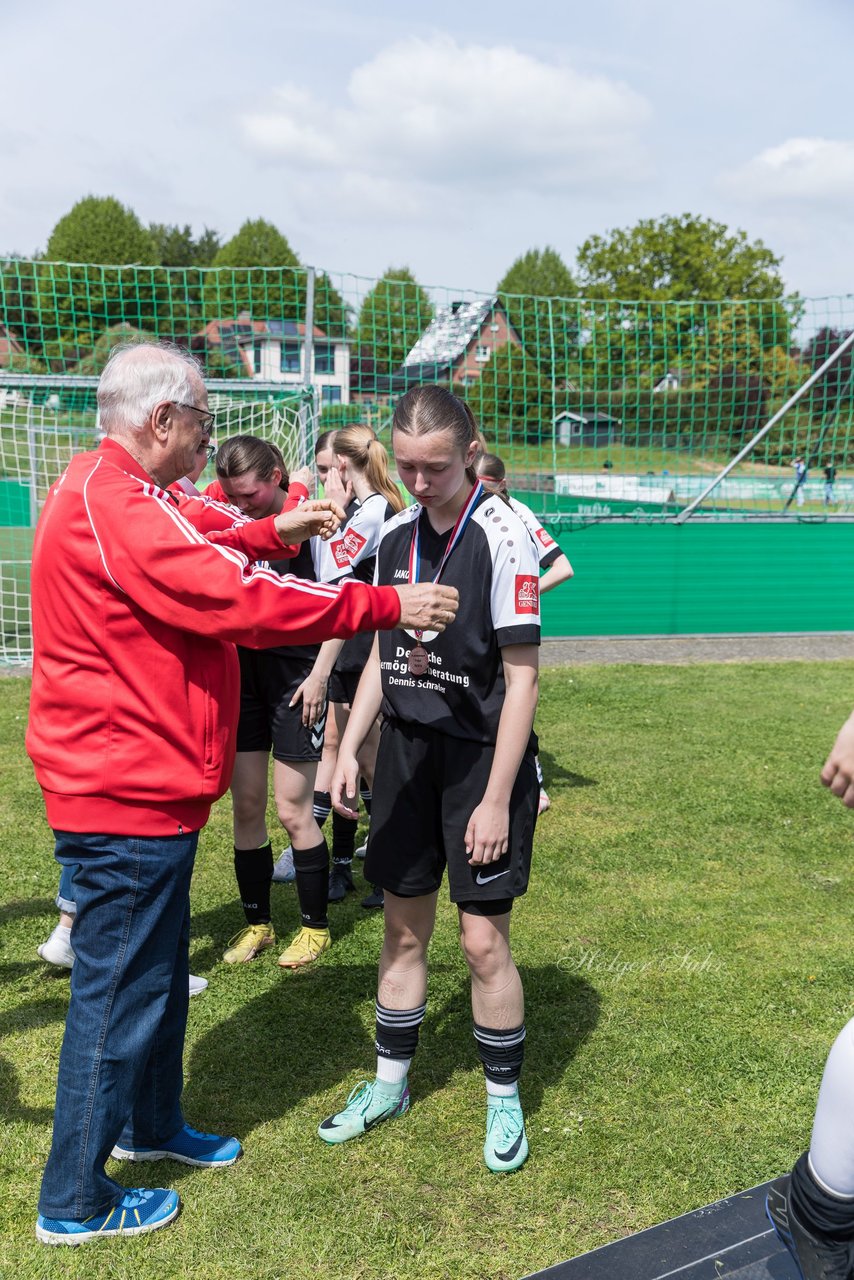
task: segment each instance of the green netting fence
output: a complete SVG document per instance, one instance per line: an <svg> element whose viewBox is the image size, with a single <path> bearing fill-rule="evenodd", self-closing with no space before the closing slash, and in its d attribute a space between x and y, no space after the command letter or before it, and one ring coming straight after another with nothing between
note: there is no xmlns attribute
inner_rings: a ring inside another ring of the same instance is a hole
<svg viewBox="0 0 854 1280"><path fill-rule="evenodd" d="M150 339L177 341L203 360L218 421L216 438L248 429L277 439L291 464L305 459L318 432L350 421L368 421L386 440L394 404L409 387L428 381L446 385L470 402L492 450L503 456L512 488L560 532L606 523L671 522L680 514L832 356L834 361L700 505L693 519L740 521L848 520L854 517L854 347L840 350L854 327L854 296L819 299L641 302L500 295L418 285L410 278L375 280L306 268L175 268L54 263L0 259L0 620L6 652L27 654L27 562L32 529L46 491L73 452L98 440L95 386L110 350L117 342Z"/></svg>

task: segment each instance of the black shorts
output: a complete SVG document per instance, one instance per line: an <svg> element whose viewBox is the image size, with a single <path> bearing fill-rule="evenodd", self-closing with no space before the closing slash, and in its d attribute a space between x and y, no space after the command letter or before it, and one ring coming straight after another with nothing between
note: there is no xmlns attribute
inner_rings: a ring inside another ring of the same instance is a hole
<svg viewBox="0 0 854 1280"><path fill-rule="evenodd" d="M302 724L302 701L293 707L288 706L295 691L310 673L313 663L305 659L292 657L277 650L251 650L238 647L241 678L241 700L236 745L237 752L272 750L273 758L280 761L318 762L322 754L327 709L315 725L307 727Z"/></svg>
<svg viewBox="0 0 854 1280"><path fill-rule="evenodd" d="M508 852L492 864L470 866L465 848L465 833L470 817L485 793L495 749L493 745L454 738L425 727L389 719L382 726L373 791L371 823L364 873L368 881L401 896L422 896L438 890L447 865L451 901L456 903L512 899L527 892L539 790L532 752L525 754L510 796Z"/></svg>
<svg viewBox="0 0 854 1280"><path fill-rule="evenodd" d="M328 687L328 698L330 702L352 706L362 671L340 671L335 667L331 674Z"/></svg>

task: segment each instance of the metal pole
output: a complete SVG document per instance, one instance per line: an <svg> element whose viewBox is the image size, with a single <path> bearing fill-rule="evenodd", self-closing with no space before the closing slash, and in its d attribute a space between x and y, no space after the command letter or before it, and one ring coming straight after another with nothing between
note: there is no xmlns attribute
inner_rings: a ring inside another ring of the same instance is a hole
<svg viewBox="0 0 854 1280"><path fill-rule="evenodd" d="M854 329L830 356L801 386L713 480L702 493L674 518L674 524L684 523L704 500L718 485L755 447L802 397L838 360L845 351L854 344Z"/></svg>
<svg viewBox="0 0 854 1280"><path fill-rule="evenodd" d="M32 401L28 399L26 423L28 456L30 474L29 501L30 527L34 528L37 522L39 512L38 489L38 457L36 444L35 425L33 420L34 408Z"/></svg>
<svg viewBox="0 0 854 1280"><path fill-rule="evenodd" d="M315 268L309 265L306 270L306 289L304 322L303 369L304 398L300 410L300 457L303 465L308 464L313 443L311 426L314 418L314 398L312 392L313 339L315 291Z"/></svg>

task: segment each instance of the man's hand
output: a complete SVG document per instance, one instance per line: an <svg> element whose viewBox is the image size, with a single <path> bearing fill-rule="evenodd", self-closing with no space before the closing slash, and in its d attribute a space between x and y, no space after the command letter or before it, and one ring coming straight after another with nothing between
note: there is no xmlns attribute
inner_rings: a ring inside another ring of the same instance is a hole
<svg viewBox="0 0 854 1280"><path fill-rule="evenodd" d="M854 713L840 730L830 754L821 772L821 780L848 808L854 808Z"/></svg>
<svg viewBox="0 0 854 1280"><path fill-rule="evenodd" d="M324 493L345 508L353 501L353 489L349 478L345 487L337 467L330 467L324 482Z"/></svg>
<svg viewBox="0 0 854 1280"><path fill-rule="evenodd" d="M432 583L421 583L400 586L395 588L400 599L401 613L398 626L412 630L442 632L455 618L459 605L459 594L456 588Z"/></svg>
<svg viewBox="0 0 854 1280"><path fill-rule="evenodd" d="M275 517L275 527L284 545L299 543L317 534L326 541L336 532L345 518L344 513L336 502L329 499L307 501L291 511L283 512Z"/></svg>

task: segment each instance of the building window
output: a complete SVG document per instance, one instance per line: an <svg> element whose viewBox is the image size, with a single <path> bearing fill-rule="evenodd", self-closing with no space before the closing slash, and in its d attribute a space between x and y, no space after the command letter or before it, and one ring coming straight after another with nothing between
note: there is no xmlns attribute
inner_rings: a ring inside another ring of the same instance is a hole
<svg viewBox="0 0 854 1280"><path fill-rule="evenodd" d="M301 346L299 342L282 342L281 347L281 371L287 373L301 373Z"/></svg>
<svg viewBox="0 0 854 1280"><path fill-rule="evenodd" d="M322 404L336 404L341 403L341 387L337 385L325 385L321 388L322 396Z"/></svg>
<svg viewBox="0 0 854 1280"><path fill-rule="evenodd" d="M478 344L476 347L475 356L475 360L480 363L484 363L489 360L491 352L490 346L485 344Z"/></svg>
<svg viewBox="0 0 854 1280"><path fill-rule="evenodd" d="M334 345L327 343L319 343L314 346L314 369L316 374L334 372Z"/></svg>
<svg viewBox="0 0 854 1280"><path fill-rule="evenodd" d="M253 351L254 363L254 371L257 376L261 373L262 361L262 347L260 343L254 345Z"/></svg>

